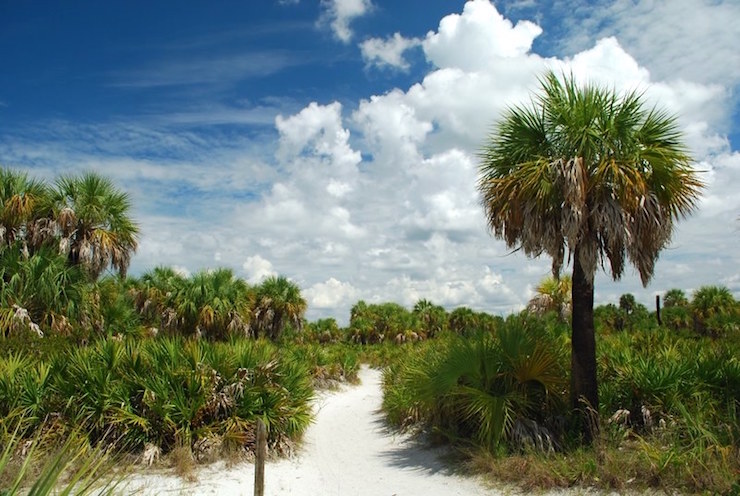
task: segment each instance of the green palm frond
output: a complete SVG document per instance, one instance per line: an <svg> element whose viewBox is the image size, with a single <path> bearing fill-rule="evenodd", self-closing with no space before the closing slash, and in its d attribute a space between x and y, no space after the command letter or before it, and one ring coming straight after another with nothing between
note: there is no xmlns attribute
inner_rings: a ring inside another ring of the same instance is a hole
<svg viewBox="0 0 740 496"><path fill-rule="evenodd" d="M581 260L587 272L592 274L600 260L608 259L614 279L622 275L625 257L635 265L645 283L650 279L658 252L669 242L673 222L693 211L703 185L692 166L675 119L660 110L646 110L642 95L635 92L622 94L593 85L578 86L573 77L560 78L552 72L541 79L541 93L531 104L509 109L482 153L478 186L491 230L511 248L521 248L530 257L546 253L552 257L554 271L559 272L566 248L573 252L578 245L591 244L595 248L581 251Z"/></svg>

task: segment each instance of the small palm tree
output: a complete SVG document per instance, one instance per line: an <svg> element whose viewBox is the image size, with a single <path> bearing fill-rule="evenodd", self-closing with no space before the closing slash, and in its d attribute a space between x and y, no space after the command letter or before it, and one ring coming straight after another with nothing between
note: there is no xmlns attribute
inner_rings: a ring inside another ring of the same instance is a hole
<svg viewBox="0 0 740 496"><path fill-rule="evenodd" d="M53 230L42 229L42 226L48 226L45 215L50 191L47 185L43 182L29 178L28 174L0 167L0 243L10 246L17 240L23 240L27 245L30 241L36 246L53 234Z"/></svg>
<svg viewBox="0 0 740 496"><path fill-rule="evenodd" d="M410 418L423 418L431 423L436 431L455 439L472 439L484 447L494 451L507 447L521 449L531 448L552 449L556 443L556 435L547 425L553 412L557 412L564 403L562 396L566 359L562 342L548 333L542 320L511 317L495 334L480 333L471 338L452 337L444 338L440 344L419 354L413 354L386 372L384 406L391 419L404 421ZM395 393L401 391L406 398L400 398Z"/></svg>
<svg viewBox="0 0 740 496"><path fill-rule="evenodd" d="M17 244L0 250L0 328L5 334L14 329L31 329L42 335L42 328L52 330L59 334L66 334L72 330L72 321L88 328L97 320L90 287L85 276L78 267L71 267L66 264L66 258L49 246L42 247L27 258L17 248Z"/></svg>
<svg viewBox="0 0 740 496"><path fill-rule="evenodd" d="M273 340L278 339L287 324L292 324L297 330L301 329L304 315L307 307L306 301L301 295L299 286L283 276L271 276L264 280L256 289L254 313L254 320L258 334L263 335Z"/></svg>
<svg viewBox="0 0 740 496"><path fill-rule="evenodd" d="M548 312L555 312L561 321L567 321L571 311L571 302L572 280L568 275L555 278L550 276L543 279L538 285L536 289L536 295L529 302L527 306L528 310L538 315L542 315Z"/></svg>
<svg viewBox="0 0 740 496"><path fill-rule="evenodd" d="M214 271L203 271L194 275L179 293L176 299L177 311L185 330L193 329L200 332L210 339L221 339L234 334L247 335L249 327L251 306L250 291L248 286L243 280L236 278L231 270L222 268Z"/></svg>
<svg viewBox="0 0 740 496"><path fill-rule="evenodd" d="M703 286L696 291L692 297L691 308L693 312L695 330L702 334L707 334L718 335L723 327L737 327L740 323L737 318L740 317L740 308L728 288L721 286Z"/></svg>
<svg viewBox="0 0 740 496"><path fill-rule="evenodd" d="M133 299L136 310L148 323L174 333L178 330L179 324L176 309L176 299L183 290L187 283L187 279L170 267L159 266L142 275L140 279L131 281L129 292Z"/></svg>
<svg viewBox="0 0 740 496"><path fill-rule="evenodd" d="M458 335L463 335L472 334L479 326L479 319L477 314L471 309L467 307L458 307L449 313L448 324L449 330Z"/></svg>
<svg viewBox="0 0 740 496"><path fill-rule="evenodd" d="M504 116L482 153L479 188L490 229L511 248L522 249L525 254L535 257L545 253L552 257L553 276L558 277L567 250L573 262L572 293L571 401L574 409L581 411L586 439L591 439L597 424L594 412L599 410L593 308L595 271L608 261L612 278L620 279L627 259L636 266L644 285L650 281L660 251L669 243L675 221L693 210L703 185L694 172L675 119L662 111L646 108L642 96L635 92L623 94L593 85L578 86L573 77L560 78L549 72L541 81L541 93L529 105L512 108ZM589 408L582 409L584 401Z"/></svg>
<svg viewBox="0 0 740 496"><path fill-rule="evenodd" d="M689 305L689 302L683 290L676 288L674 288L667 291L664 297L664 308L675 307L685 307Z"/></svg>
<svg viewBox="0 0 740 496"><path fill-rule="evenodd" d="M447 314L444 308L434 304L430 301L425 299L421 299L414 305L413 313L419 321L421 326L421 330L425 333L427 337L432 338L446 327L447 323Z"/></svg>
<svg viewBox="0 0 740 496"><path fill-rule="evenodd" d="M57 180L51 199L54 218L58 226L61 237L60 247L68 256L73 265L81 265L86 268L93 279L97 279L104 270L110 266L118 272L121 277L125 277L131 258L137 247L138 227L130 216L131 204L127 194L116 189L111 180L91 172L78 176L64 176Z"/></svg>

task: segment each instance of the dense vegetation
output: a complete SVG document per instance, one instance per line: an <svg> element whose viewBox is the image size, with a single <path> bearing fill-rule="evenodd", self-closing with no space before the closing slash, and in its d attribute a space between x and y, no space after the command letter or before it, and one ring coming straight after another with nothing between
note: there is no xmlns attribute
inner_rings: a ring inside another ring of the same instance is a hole
<svg viewBox="0 0 740 496"><path fill-rule="evenodd" d="M402 429L413 426L464 449L479 469L527 487L589 485L620 490L648 486L677 488L690 492L736 492L740 461L740 305L725 288L710 286L696 290L690 302L679 289L667 292L665 313L676 304L689 316L679 324L664 317L662 326L657 325L657 317L628 294L620 297L620 305L606 304L595 309L599 337L597 348L601 425L592 449L583 449L579 430L573 423L568 404L569 328L558 309L536 315L530 311L507 317L493 333L484 330L466 338L451 333L418 347L387 368L384 378L384 407L390 421ZM707 295L715 302L711 317L705 312Z"/></svg>

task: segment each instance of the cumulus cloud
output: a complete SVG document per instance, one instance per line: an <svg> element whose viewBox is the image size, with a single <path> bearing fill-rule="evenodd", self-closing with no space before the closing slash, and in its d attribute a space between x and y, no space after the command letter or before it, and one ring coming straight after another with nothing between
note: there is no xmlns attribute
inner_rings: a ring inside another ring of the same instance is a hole
<svg viewBox="0 0 740 496"><path fill-rule="evenodd" d="M332 277L324 282L317 283L306 289L304 293L309 305L318 309L330 309L355 304L358 290L349 283L342 282Z"/></svg>
<svg viewBox="0 0 740 496"><path fill-rule="evenodd" d="M321 0L321 6L323 10L319 24L328 24L337 39L346 44L350 42L354 34L350 27L350 23L357 18L367 14L373 7L371 0Z"/></svg>
<svg viewBox="0 0 740 496"><path fill-rule="evenodd" d="M525 56L530 50L534 39L542 33L542 29L537 25L529 21L521 21L514 25L509 20L504 18L488 0L472 0L465 3L463 14L451 14L442 19L436 32L430 32L423 43L424 51L429 61L439 68L457 68L467 71L474 71L494 66L506 58L510 59Z"/></svg>
<svg viewBox="0 0 740 496"><path fill-rule="evenodd" d="M259 255L255 255L247 258L242 265L242 267L247 276L247 279L250 283L255 284L259 283L266 278L272 276L277 275L273 268L272 263Z"/></svg>
<svg viewBox="0 0 740 496"><path fill-rule="evenodd" d="M405 71L409 69L410 65L404 57L404 52L421 44L421 40L416 38L406 38L396 31L392 36L385 38L371 38L367 39L360 44L361 53L367 67L389 68L393 68Z"/></svg>

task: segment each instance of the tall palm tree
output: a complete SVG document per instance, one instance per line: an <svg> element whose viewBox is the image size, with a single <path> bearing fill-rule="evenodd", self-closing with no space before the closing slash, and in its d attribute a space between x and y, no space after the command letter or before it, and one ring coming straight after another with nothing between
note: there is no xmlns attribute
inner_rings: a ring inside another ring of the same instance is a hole
<svg viewBox="0 0 740 496"><path fill-rule="evenodd" d="M104 270L110 266L118 272L121 277L125 277L131 258L137 247L138 227L130 216L131 204L128 194L118 190L112 181L93 172L89 172L78 176L63 176L57 180L55 189L52 194L52 205L54 217L58 225L61 236L60 247L68 254L71 264L84 266L93 278L97 279Z"/></svg>
<svg viewBox="0 0 740 496"><path fill-rule="evenodd" d="M279 338L286 324L291 323L296 329L301 330L303 317L307 307L306 301L301 295L299 286L283 276L272 276L265 279L256 289L256 300L254 310L254 317L257 333L274 340Z"/></svg>
<svg viewBox="0 0 740 496"><path fill-rule="evenodd" d="M528 105L510 108L483 150L479 172L479 189L490 229L511 248L521 249L530 257L545 253L552 257L553 276L560 273L566 250L573 264L572 287L571 402L584 421L583 431L587 441L595 433L598 407L593 306L595 270L608 260L612 278L620 279L627 259L636 267L644 285L650 281L659 252L670 242L674 221L689 214L694 208L703 185L694 171L675 119L662 111L646 108L642 95L635 92L623 94L594 85L578 86L573 76L560 78L550 71L541 81L541 93Z"/></svg>

